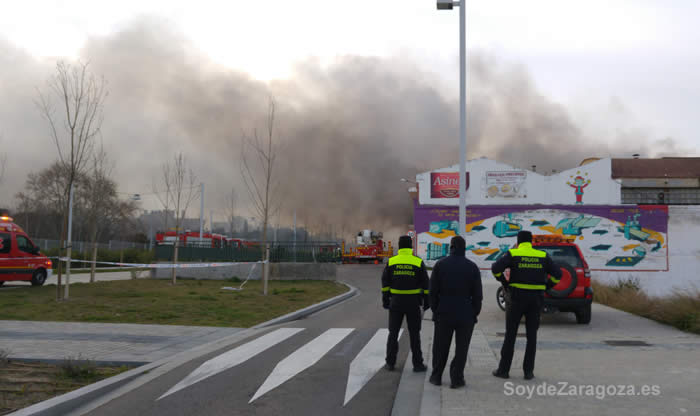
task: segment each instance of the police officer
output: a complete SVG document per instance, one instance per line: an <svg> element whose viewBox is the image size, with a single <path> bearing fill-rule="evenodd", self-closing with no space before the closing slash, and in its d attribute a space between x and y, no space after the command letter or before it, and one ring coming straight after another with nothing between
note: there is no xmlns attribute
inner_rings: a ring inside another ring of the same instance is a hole
<svg viewBox="0 0 700 416"><path fill-rule="evenodd" d="M382 276L382 293L383 307L389 310L389 332L387 342L386 360L385 369L390 371L394 370L398 351L398 336L404 316L406 317L412 354L414 372L424 372L428 368L424 365L420 342L420 333L422 316L421 307L428 310L429 304L429 280L425 266L421 258L412 255L412 239L408 236L400 236L399 241L399 247L398 254L390 258Z"/></svg>
<svg viewBox="0 0 700 416"><path fill-rule="evenodd" d="M464 368L466 363L468 349L474 326L481 309L483 299L481 277L479 269L475 263L465 257L465 239L460 236L454 236L450 243L450 255L435 264L430 281L430 303L435 323L435 332L434 336L432 372L429 382L435 385L441 385L442 374L446 365L453 333L455 334L455 356L450 366L451 388L457 388L465 385L464 376Z"/></svg>
<svg viewBox="0 0 700 416"><path fill-rule="evenodd" d="M501 351L501 358L498 368L491 373L498 378L508 378L513 356L515 339L521 318L525 316L527 341L523 367L525 380L534 379L534 368L536 348L536 343L544 292L548 287L552 287L562 275L561 269L555 265L547 253L532 248L532 233L528 231L520 231L517 236L518 248L511 249L492 265L492 273L508 290L510 297L506 311L506 332ZM510 269L508 278L504 277L505 269ZM554 277L548 281L548 274Z"/></svg>

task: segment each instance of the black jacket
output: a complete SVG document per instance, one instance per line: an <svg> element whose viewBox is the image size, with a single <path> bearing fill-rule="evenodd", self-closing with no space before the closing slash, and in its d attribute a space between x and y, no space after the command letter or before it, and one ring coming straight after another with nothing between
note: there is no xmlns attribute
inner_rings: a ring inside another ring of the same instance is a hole
<svg viewBox="0 0 700 416"><path fill-rule="evenodd" d="M382 298L384 306L392 309L407 310L418 307L422 304L427 306L429 301L428 296L429 280L425 266L421 258L414 256L411 248L398 249L398 254L390 258L388 263L383 272L382 279Z"/></svg>
<svg viewBox="0 0 700 416"><path fill-rule="evenodd" d="M561 269L555 264L546 252L532 248L531 243L520 243L517 248L511 249L492 265L492 272L496 279L506 286L514 287L527 290L545 290L558 282L562 275ZM505 268L510 268L510 280L506 281L503 275ZM553 276L552 281L548 280L547 275Z"/></svg>
<svg viewBox="0 0 700 416"><path fill-rule="evenodd" d="M433 321L445 321L455 323L467 323L476 322L482 306L483 295L480 271L474 262L466 258L464 249L451 248L451 252L449 256L437 262L434 267L430 281L430 300L433 313Z"/></svg>

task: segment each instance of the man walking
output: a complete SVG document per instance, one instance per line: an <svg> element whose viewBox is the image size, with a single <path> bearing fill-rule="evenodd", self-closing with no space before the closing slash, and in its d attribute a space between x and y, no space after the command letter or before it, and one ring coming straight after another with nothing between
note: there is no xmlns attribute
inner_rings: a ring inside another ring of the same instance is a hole
<svg viewBox="0 0 700 416"><path fill-rule="evenodd" d="M422 316L421 311L421 304L425 310L429 307L428 291L429 287L429 280L425 266L421 258L414 256L412 250L412 239L408 236L400 236L398 255L391 257L382 275L382 293L383 307L389 310L389 333L387 343L385 370L394 371L398 350L398 336L404 316L406 317L412 354L414 372L424 372L428 368L424 365L420 342L420 333Z"/></svg>
<svg viewBox="0 0 700 416"><path fill-rule="evenodd" d="M500 378L508 378L513 356L515 339L521 318L525 316L527 341L523 367L525 380L534 379L534 369L537 335L540 319L540 313L543 303L543 294L546 289L561 278L562 273L560 268L554 264L552 260L546 252L538 250L532 248L532 233L528 231L520 231L517 236L518 247L510 250L492 265L492 273L508 290L510 297L506 311L506 332L501 351L501 357L498 369L494 370L492 374ZM510 269L509 277L504 277L505 269ZM553 280L548 280L547 274L553 276Z"/></svg>
<svg viewBox="0 0 700 416"><path fill-rule="evenodd" d="M447 362L452 336L455 335L455 356L450 365L451 388L457 388L465 385L464 372L469 345L474 327L481 309L483 296L480 271L475 263L465 257L465 240L460 236L456 236L451 239L449 256L437 262L433 269L432 276L430 280L430 302L435 324L432 365L433 369L429 382L435 385L441 385L442 374Z"/></svg>

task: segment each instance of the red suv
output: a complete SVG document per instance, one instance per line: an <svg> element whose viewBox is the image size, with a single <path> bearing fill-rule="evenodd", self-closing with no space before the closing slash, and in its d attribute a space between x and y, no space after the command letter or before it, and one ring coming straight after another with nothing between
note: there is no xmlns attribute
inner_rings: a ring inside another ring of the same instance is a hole
<svg viewBox="0 0 700 416"><path fill-rule="evenodd" d="M545 251L562 270L562 276L558 284L545 292L543 312L574 312L578 324L589 324L591 319L591 306L593 298L593 291L591 287L590 270L578 246L573 242L575 238L549 235L534 235L533 240L533 248ZM507 298L502 285L496 293L500 309L505 310Z"/></svg>
<svg viewBox="0 0 700 416"><path fill-rule="evenodd" d="M3 215L0 219L0 287L6 281L30 281L33 286L41 286L51 274L52 268L52 261L40 253L40 249L34 245L25 232L18 226L12 222L12 218Z"/></svg>

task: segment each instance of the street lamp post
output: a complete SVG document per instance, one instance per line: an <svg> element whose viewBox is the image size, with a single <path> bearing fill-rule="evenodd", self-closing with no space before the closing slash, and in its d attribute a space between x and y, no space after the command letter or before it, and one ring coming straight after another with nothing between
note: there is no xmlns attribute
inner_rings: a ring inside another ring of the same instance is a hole
<svg viewBox="0 0 700 416"><path fill-rule="evenodd" d="M450 10L459 5L460 23L460 144L459 199L459 234L463 236L466 232L466 147L466 26L466 8L465 4L466 0L457 1L447 0L437 0L437 6L438 10Z"/></svg>

